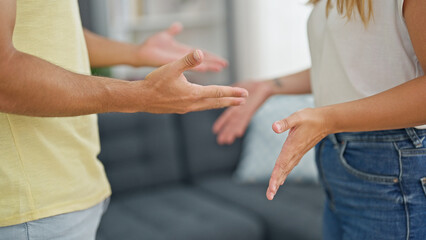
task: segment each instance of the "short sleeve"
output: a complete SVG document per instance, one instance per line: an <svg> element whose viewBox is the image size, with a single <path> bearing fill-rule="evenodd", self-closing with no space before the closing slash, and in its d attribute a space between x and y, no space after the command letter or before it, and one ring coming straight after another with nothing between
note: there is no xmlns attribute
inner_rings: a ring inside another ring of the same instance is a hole
<svg viewBox="0 0 426 240"><path fill-rule="evenodd" d="M404 1L406 0L396 0L398 5L398 13L402 21L405 23L405 20L403 12Z"/></svg>

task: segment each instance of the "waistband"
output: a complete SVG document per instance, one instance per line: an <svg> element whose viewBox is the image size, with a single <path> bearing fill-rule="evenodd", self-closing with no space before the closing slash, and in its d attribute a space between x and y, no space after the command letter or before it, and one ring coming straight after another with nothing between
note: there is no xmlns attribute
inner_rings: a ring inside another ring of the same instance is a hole
<svg viewBox="0 0 426 240"><path fill-rule="evenodd" d="M350 141L383 142L391 142L398 141L411 140L416 147L423 147L423 141L426 136L426 129L407 128L405 129L386 130L380 131L358 132L349 132L333 134L329 135L329 137L340 142L345 141Z"/></svg>

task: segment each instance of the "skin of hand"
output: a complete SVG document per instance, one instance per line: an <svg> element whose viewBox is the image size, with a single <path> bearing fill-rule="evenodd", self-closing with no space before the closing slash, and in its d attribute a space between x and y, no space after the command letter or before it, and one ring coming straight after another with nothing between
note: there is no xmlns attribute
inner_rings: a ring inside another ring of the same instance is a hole
<svg viewBox="0 0 426 240"><path fill-rule="evenodd" d="M110 78L93 76L74 73L35 56L19 51L13 44L13 32L15 27L16 11L16 0L0 1L0 112L21 115L39 117L64 117L109 112L141 112L164 113L182 113L243 104L248 93L245 89L223 86L202 86L188 83L182 72L196 67L203 63L204 56L202 51L197 50L152 72L146 80L135 81L131 82ZM102 54L102 49L111 44L115 45L120 43L100 39L95 36L88 36L92 45L90 60L99 63L111 63L111 56L121 56L116 52L120 47ZM95 46L97 41L101 46ZM103 60L103 56L108 60Z"/></svg>
<svg viewBox="0 0 426 240"><path fill-rule="evenodd" d="M323 112L318 109L307 108L299 111L293 114L287 118L274 123L272 129L278 134L283 133L289 130L288 136L283 146L275 165L274 169L272 173L267 191L267 197L270 201L273 199L278 190L279 186L283 185L287 177L295 166L299 163L303 155L305 154L322 139L329 134L332 133L331 129L327 124L327 119Z"/></svg>
<svg viewBox="0 0 426 240"><path fill-rule="evenodd" d="M0 11L5 9L6 14L0 14L0 18L4 24L0 24L0 57L0 112L37 117L56 117L77 116L96 113L111 112L140 112L163 113L183 113L243 104L248 93L245 89L225 86L202 86L189 83L182 73L199 65L203 62L204 56L202 50L197 50L152 72L146 79L132 82L109 78L84 75L73 73L37 57L21 52L14 48L12 41L12 34L14 27L14 14L16 10L16 2L10 1L0 2Z"/></svg>
<svg viewBox="0 0 426 240"><path fill-rule="evenodd" d="M191 47L180 43L174 38L184 29L180 23L174 23L166 30L153 35L147 39L143 44L134 44L115 41L101 36L84 29L84 35L89 55L90 63L92 67L104 67L118 65L129 65L135 67L141 67L145 66L154 67L159 67L179 59L195 50ZM190 70L204 72L209 71L218 72L227 67L228 63L225 59L210 53L204 51L205 60L195 68Z"/></svg>
<svg viewBox="0 0 426 240"><path fill-rule="evenodd" d="M158 33L150 37L143 43L137 47L136 54L137 53L135 66L149 66L158 67L181 58L187 54L194 50L194 49L186 45L180 43L174 38L183 31L183 26L179 23L174 23L166 30ZM204 62L191 70L203 72L210 71L219 72L229 64L226 60L211 53L204 51L205 58Z"/></svg>
<svg viewBox="0 0 426 240"><path fill-rule="evenodd" d="M213 126L213 132L218 135L217 138L217 142L222 145L225 144L232 144L236 138L242 137L246 130L254 114L269 97L279 94L306 94L311 92L310 79L310 68L302 71L273 80L267 80L252 82L244 82L234 85L240 87L247 89L250 94L245 105L228 108L218 119Z"/></svg>
<svg viewBox="0 0 426 240"><path fill-rule="evenodd" d="M183 114L188 112L205 110L213 108L221 108L227 106L237 106L245 103L245 98L249 95L245 89L225 86L202 86L188 82L182 72L198 67L203 62L204 56L202 50L196 50L183 58L161 67L149 74L144 81L138 81L134 83L140 86L135 87L135 90L142 88L150 91L150 95L141 95L139 100L145 112L156 113L178 113Z"/></svg>
<svg viewBox="0 0 426 240"><path fill-rule="evenodd" d="M382 130L406 128L426 124L426 111L425 107L426 97L426 76L422 76L383 92L360 100L313 109L305 109L295 113L287 118L273 123L273 130L277 133L282 133L289 130L289 135L277 160L271 176L266 194L267 199L272 200L292 169L297 165L304 154L326 136L333 133ZM404 16L414 49L422 67L426 70L426 32L424 28L426 21L426 1L422 0L404 1Z"/></svg>
<svg viewBox="0 0 426 240"><path fill-rule="evenodd" d="M239 106L231 107L226 110L216 121L213 126L213 131L217 136L217 142L221 145L228 144L232 144L236 138L239 138L243 136L253 116L259 107L272 95L272 91L271 87L272 83L268 81L262 81L258 82L244 82L233 85L235 86L247 89L250 95L247 99L246 104Z"/></svg>

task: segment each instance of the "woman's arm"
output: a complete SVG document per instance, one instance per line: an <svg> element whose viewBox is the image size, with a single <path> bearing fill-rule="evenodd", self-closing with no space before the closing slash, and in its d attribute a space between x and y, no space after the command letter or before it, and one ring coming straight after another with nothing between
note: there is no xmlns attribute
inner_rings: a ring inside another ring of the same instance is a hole
<svg viewBox="0 0 426 240"><path fill-rule="evenodd" d="M355 101L314 109L305 109L295 113L289 117L274 123L273 129L277 134L290 130L289 136L284 144L272 173L267 194L267 199L273 199L280 185L282 185L290 172L299 162L302 156L328 134L340 132L363 131L406 128L426 124L426 77L420 77L392 89L370 97ZM426 69L426 0L409 0L404 7L404 14L409 32L416 54L424 69Z"/></svg>
<svg viewBox="0 0 426 240"><path fill-rule="evenodd" d="M250 94L245 105L229 108L217 119L213 127L213 132L217 134L217 142L220 144L232 144L235 140L235 139L243 136L252 118L255 113L269 97L279 94L303 94L311 92L310 81L310 70L308 69L294 74L271 80L267 80L256 82L247 82L236 84L235 86L246 88Z"/></svg>
<svg viewBox="0 0 426 240"><path fill-rule="evenodd" d="M194 50L193 48L180 43L175 40L175 36L183 30L182 24L174 23L167 30L157 33L150 37L142 44L133 44L114 41L98 35L86 30L84 32L89 54L91 66L96 67L100 67L118 65L128 65L136 67L147 66L154 67L158 67L179 59ZM194 69L196 71L220 71L228 65L227 61L222 58L208 52L204 52L205 57L205 61Z"/></svg>
<svg viewBox="0 0 426 240"><path fill-rule="evenodd" d="M422 77L408 82L392 89L376 95L356 101L324 107L317 110L324 113L330 129L332 133L344 132L365 131L382 130L404 128L426 124L426 77Z"/></svg>
<svg viewBox="0 0 426 240"><path fill-rule="evenodd" d="M270 92L269 96L283 94L307 94L312 92L311 88L310 75L310 69L307 69L300 72L275 79L266 81L264 85L269 85Z"/></svg>

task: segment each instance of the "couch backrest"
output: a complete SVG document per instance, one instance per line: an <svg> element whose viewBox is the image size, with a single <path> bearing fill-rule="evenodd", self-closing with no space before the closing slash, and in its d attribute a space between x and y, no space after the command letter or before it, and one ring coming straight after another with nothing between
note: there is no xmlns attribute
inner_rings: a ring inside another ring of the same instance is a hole
<svg viewBox="0 0 426 240"><path fill-rule="evenodd" d="M187 172L192 178L213 174L234 171L237 164L240 158L242 139L237 140L232 146L221 146L216 143L216 136L212 132L212 128L213 124L217 118L223 111L221 110L210 110L212 111L197 112L179 116L181 129L180 130L184 140L185 156L184 162L186 165Z"/></svg>
<svg viewBox="0 0 426 240"><path fill-rule="evenodd" d="M110 113L108 114L99 114L99 125L102 151L98 158L103 162L114 193L129 191L146 187L151 187L160 184L182 180L183 176L181 163L179 160L179 151L177 143L177 139L174 115L156 115L144 113L129 114Z"/></svg>

